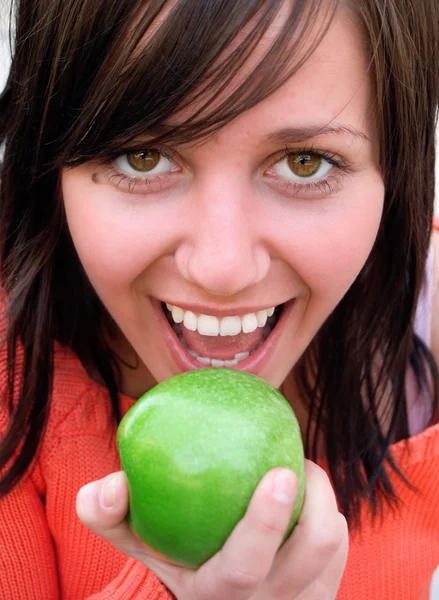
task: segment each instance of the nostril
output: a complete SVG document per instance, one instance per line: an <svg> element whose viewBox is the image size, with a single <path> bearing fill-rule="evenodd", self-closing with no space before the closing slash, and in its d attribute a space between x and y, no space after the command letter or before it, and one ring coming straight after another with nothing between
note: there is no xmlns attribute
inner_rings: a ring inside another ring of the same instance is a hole
<svg viewBox="0 0 439 600"><path fill-rule="evenodd" d="M198 234L196 232L189 238L182 241L175 252L175 261L178 271L187 282L195 285L209 295L223 297L238 296L245 290L265 279L269 271L271 263L270 254L264 247L254 243L247 234L242 234L245 239L236 241L232 239L227 243L220 237L207 236L208 232L204 231ZM197 229L203 229L199 225Z"/></svg>

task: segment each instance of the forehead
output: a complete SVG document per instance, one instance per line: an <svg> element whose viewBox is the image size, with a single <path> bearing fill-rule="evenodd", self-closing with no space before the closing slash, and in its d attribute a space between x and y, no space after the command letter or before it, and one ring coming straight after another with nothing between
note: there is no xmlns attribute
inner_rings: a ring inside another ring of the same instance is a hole
<svg viewBox="0 0 439 600"><path fill-rule="evenodd" d="M365 114L367 105L366 98L368 85L366 54L360 28L341 0L310 0L305 3L298 0L237 0L211 4L218 11L214 19L210 14L210 4L200 0L176 0L162 3L163 9L158 14L145 10L129 23L135 34L117 41L117 52L110 53L91 88L84 113L71 142L70 156L83 162L86 158L113 154L123 145L146 135L150 141L175 144L196 143L245 119L253 119L253 125L262 123L295 119L318 121L329 123L345 106L354 112ZM331 20L336 5L335 17Z"/></svg>
<svg viewBox="0 0 439 600"><path fill-rule="evenodd" d="M347 9L340 7L326 34L297 72L272 94L254 107L238 116L226 129L237 134L241 128L246 135L250 133L257 137L266 133L271 129L280 131L285 124L304 128L315 128L316 122L324 126L335 120L339 123L364 131L366 135L372 137L374 122L371 112L372 100L372 84L369 60L363 33L354 15ZM251 55L234 80L210 102L210 109L216 105L221 105L240 83L246 79L265 53L282 25L286 11L281 11L272 24L258 47ZM170 122L173 126L186 122L205 102L205 98L201 98L174 114ZM309 39L314 40L325 23L324 12L313 25L314 31L310 31ZM300 58L296 54L290 58L295 64ZM307 48L303 47L302 52L306 52ZM249 32L242 32L242 37Z"/></svg>
<svg viewBox="0 0 439 600"><path fill-rule="evenodd" d="M297 115L305 127L308 121L313 124L318 120L327 123L342 115L354 119L368 117L371 100L371 78L369 70L369 61L365 51L362 35L358 25L344 12L339 12L326 35L298 72L293 75L270 99L272 104L276 103L277 111L273 113L273 119L283 119L290 115Z"/></svg>

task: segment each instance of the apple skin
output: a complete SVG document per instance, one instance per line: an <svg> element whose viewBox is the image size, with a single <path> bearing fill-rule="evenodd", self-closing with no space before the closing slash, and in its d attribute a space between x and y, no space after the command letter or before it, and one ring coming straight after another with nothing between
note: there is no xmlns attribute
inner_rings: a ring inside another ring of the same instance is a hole
<svg viewBox="0 0 439 600"><path fill-rule="evenodd" d="M299 425L292 409L282 394L262 379L241 371L223 368L206 368L183 373L160 383L142 396L125 415L118 428L116 439L122 467L126 474L129 491L129 524L134 533L151 548L181 565L196 569L219 550L243 516L256 486L264 474L271 469L282 466L292 469L298 476L299 488L285 540L292 531L300 515L305 491L304 454Z"/></svg>

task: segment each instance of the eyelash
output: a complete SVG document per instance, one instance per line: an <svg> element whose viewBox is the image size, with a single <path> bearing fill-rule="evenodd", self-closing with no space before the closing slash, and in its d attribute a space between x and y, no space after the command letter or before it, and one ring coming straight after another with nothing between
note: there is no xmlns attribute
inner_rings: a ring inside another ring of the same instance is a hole
<svg viewBox="0 0 439 600"><path fill-rule="evenodd" d="M350 165L339 157L333 152L317 149L311 146L300 148L292 148L285 145L285 153L276 163L292 155L305 154L310 154L326 161L333 167L327 176L317 181L309 183L298 183L294 181L287 181L284 190L290 192L290 188L294 188L293 196L302 193L314 193L318 192L324 195L334 194L338 191L342 179L348 175L352 174L353 170Z"/></svg>
<svg viewBox="0 0 439 600"><path fill-rule="evenodd" d="M327 176L320 180L309 183L297 183L296 181L288 180L280 176L274 176L278 180L282 180L283 191L294 196L301 194L316 194L327 195L336 193L340 189L341 180L352 173L353 169L347 163L332 152L316 149L312 146L300 148L292 148L285 145L284 154L273 163L272 167L291 155L310 154L326 161L333 167ZM124 153L120 153L101 163L107 170L106 175L111 183L118 189L122 186L126 186L128 193L132 194L136 193L136 188L140 185L148 187L154 184L158 184L160 190L162 180L170 175L172 171L150 177L135 177L126 174L117 169L114 161L121 156L140 151L136 149L125 149ZM174 158L172 154L157 148L164 157L174 163Z"/></svg>
<svg viewBox="0 0 439 600"><path fill-rule="evenodd" d="M169 172L162 174L155 175L149 178L147 177L135 177L124 173L117 169L115 165L115 160L122 156L138 152L145 149L131 149L127 148L124 152L116 154L107 160L102 162L101 164L108 169L106 175L111 183L114 183L116 188L119 189L121 185L126 185L128 189L128 193L133 194L135 193L135 188L139 185L149 186L155 183L161 183L163 176L169 176ZM161 149L157 148L161 155L173 162L174 158L171 154L166 152Z"/></svg>

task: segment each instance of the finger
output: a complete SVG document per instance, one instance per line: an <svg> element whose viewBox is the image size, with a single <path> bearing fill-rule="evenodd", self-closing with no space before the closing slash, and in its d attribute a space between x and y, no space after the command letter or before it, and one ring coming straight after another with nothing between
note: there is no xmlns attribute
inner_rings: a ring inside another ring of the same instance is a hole
<svg viewBox="0 0 439 600"><path fill-rule="evenodd" d="M300 594L300 600L316 600L322 598L335 598L337 594L346 564L348 549L348 537L342 539L343 540L339 548L332 559L327 566L317 577L314 581L304 592ZM289 594L287 597L290 598Z"/></svg>
<svg viewBox="0 0 439 600"><path fill-rule="evenodd" d="M121 471L89 484L81 488L77 496L76 505L77 514L83 523L96 534L105 539L122 552L127 555L135 558L154 570L158 569L162 572L163 567L162 562L167 558L160 556L137 538L130 529L125 519L128 511L128 489L125 474ZM174 572L173 565L169 565L170 571Z"/></svg>
<svg viewBox="0 0 439 600"><path fill-rule="evenodd" d="M235 528L220 552L202 566L194 579L193 597L206 598L213 600L241 600L249 598L264 580L271 567L273 560L286 532L297 492L298 483L296 475L288 469L279 468L271 471L262 478L250 502L245 515Z"/></svg>
<svg viewBox="0 0 439 600"><path fill-rule="evenodd" d="M183 570L181 567L167 563L159 557L157 553L137 538L130 529L126 520L128 509L128 488L125 474L121 471L100 480L88 484L79 490L76 503L76 508L78 516L85 525L96 534L110 542L115 547L126 555L134 558L155 572L162 581L172 590L178 589Z"/></svg>
<svg viewBox="0 0 439 600"><path fill-rule="evenodd" d="M140 543L131 532L125 520L128 510L128 491L125 474L121 471L99 480L92 482L84 486L79 490L76 501L76 509L78 516L87 527L99 536L104 538L123 552L130 555L139 548Z"/></svg>
<svg viewBox="0 0 439 600"><path fill-rule="evenodd" d="M433 573L431 578L429 582L424 587L420 596L418 600L439 600L439 564Z"/></svg>
<svg viewBox="0 0 439 600"><path fill-rule="evenodd" d="M433 575L430 587L430 591L429 600L439 600L439 566L438 566L435 571Z"/></svg>
<svg viewBox="0 0 439 600"><path fill-rule="evenodd" d="M348 548L348 531L345 518L339 513L333 489L325 472L318 466L310 461L306 461L305 469L306 477L306 491L303 509L297 525L291 536L279 551L269 578L280 597L294 597L310 586L314 581L322 581L322 573L326 578L325 586L337 589L346 563Z"/></svg>

